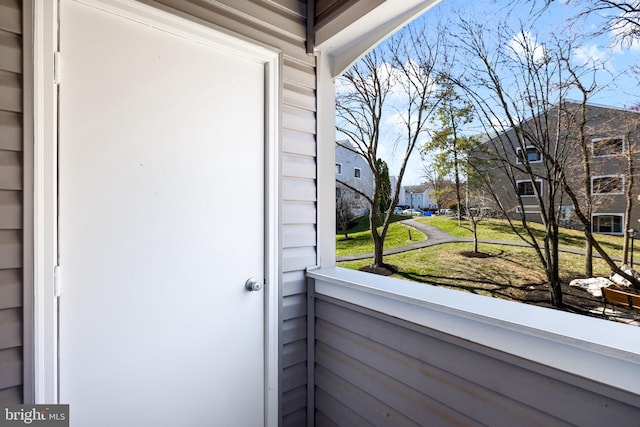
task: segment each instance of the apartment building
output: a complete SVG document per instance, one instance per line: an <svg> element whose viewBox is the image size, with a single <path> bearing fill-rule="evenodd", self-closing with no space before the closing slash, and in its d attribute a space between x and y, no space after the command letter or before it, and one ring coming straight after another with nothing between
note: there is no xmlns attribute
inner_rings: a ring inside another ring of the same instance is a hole
<svg viewBox="0 0 640 427"><path fill-rule="evenodd" d="M640 204L638 197L640 186L637 178L640 118L640 112L596 105L583 106L576 103L567 102L521 123L480 144L475 150L474 157L488 162L479 168L491 176L491 189L511 217L518 218L524 214L529 221L541 221L541 212L548 212L548 201L553 199L561 225L574 228L584 227L576 215L574 197L582 213L591 218L592 232L622 235L627 229L640 228ZM563 178L570 188L563 188L559 183ZM632 202L629 210L627 200Z"/></svg>

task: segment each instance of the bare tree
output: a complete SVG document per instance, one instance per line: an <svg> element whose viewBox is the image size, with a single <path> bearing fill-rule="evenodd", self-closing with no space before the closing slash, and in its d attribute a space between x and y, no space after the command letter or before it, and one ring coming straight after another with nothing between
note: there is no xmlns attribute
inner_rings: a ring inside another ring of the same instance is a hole
<svg viewBox="0 0 640 427"><path fill-rule="evenodd" d="M487 189L517 235L534 249L545 272L553 306L562 306L562 292L559 271L559 226L563 193L560 176L568 158L568 147L559 128L562 112L559 107L565 95L562 83L563 71L554 50L538 43L532 31L524 28L512 33L506 26L500 26L496 41L489 47L487 30L480 24L463 20L457 39L470 62L466 73L456 80L474 105L487 134L493 136L485 143L486 153L480 155L484 161L476 171L486 184ZM536 234L529 221L530 215L537 215L545 230L543 238ZM515 227L514 220L519 220L520 228Z"/></svg>
<svg viewBox="0 0 640 427"><path fill-rule="evenodd" d="M585 236L593 247L612 269L634 283L634 279L619 269L615 262L593 236L590 216L584 212L584 203L571 185L574 178L572 170L575 147L569 127L567 93L572 88L571 73L566 58L574 39L555 40L555 44L539 44L531 30L520 29L517 33L506 32L506 27L500 27L499 42L487 48L486 33L482 25L463 21L463 32L459 38L461 47L472 57L476 58L458 82L475 105L488 134L495 135L487 143L495 171L502 179L490 183L496 203L507 216L514 232L534 248L546 274L552 305L562 306L562 293L559 275L559 227L563 214L563 203L570 203L584 228ZM535 215L544 226L544 236L538 238L529 224L530 215ZM520 223L525 232L520 232L514 227L511 218L517 218L519 213Z"/></svg>
<svg viewBox="0 0 640 427"><path fill-rule="evenodd" d="M565 108L567 115L567 127L575 133L571 139L577 146L581 161L576 172L563 175L582 177L578 180L582 190L575 192L581 194L580 205L589 223L583 224L585 229L592 230L592 214L594 210L594 203L592 187L591 154L590 139L588 133L588 103L598 88L596 80L596 72L599 64L591 64L583 66L576 66L572 60L571 43L566 52L560 52L560 59L567 71L568 75L567 85L576 90L580 96L579 100L574 108ZM585 238L585 274L588 278L593 276L593 245L591 239ZM572 185L567 180L564 185Z"/></svg>
<svg viewBox="0 0 640 427"><path fill-rule="evenodd" d="M628 46L632 45L636 40L640 39L640 2L636 0L627 1L601 0L564 0L565 3L580 5L581 11L573 18L576 20L591 15L597 15L603 19L603 25L596 31L596 35L607 33L613 34L615 41L616 41ZM555 0L544 0L547 6Z"/></svg>
<svg viewBox="0 0 640 427"><path fill-rule="evenodd" d="M369 201L371 207L369 219L374 248L374 267L384 267L383 258L384 242L393 212L389 208L386 213L379 211L380 200L384 193L380 170L376 165L380 157L379 152L384 138L382 134L391 132L385 126L388 119L395 117L403 130L396 135L397 148L401 149L403 154L401 166L390 206L396 205L407 163L416 145L428 130L429 119L437 105L433 101L435 69L438 59L440 40L430 40L424 28L409 26L405 31L396 35L373 50L359 61L337 81L338 90L336 96L337 130L348 138L350 143L341 146L363 157L373 172L374 180L373 197L355 188L349 187ZM377 226L379 216L384 217L380 231Z"/></svg>
<svg viewBox="0 0 640 427"><path fill-rule="evenodd" d="M473 242L473 253L479 253L478 244L478 232L477 234L478 225L486 218L491 215L493 208L492 199L480 181L476 184L470 184L467 180L467 185L465 209L465 215L471 226Z"/></svg>

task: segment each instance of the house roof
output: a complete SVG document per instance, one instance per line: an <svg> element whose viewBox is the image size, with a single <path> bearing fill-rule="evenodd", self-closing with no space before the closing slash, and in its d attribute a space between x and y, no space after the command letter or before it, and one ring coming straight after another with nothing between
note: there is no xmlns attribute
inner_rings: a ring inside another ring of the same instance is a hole
<svg viewBox="0 0 640 427"><path fill-rule="evenodd" d="M427 184L423 183L423 184L416 185L412 185L404 186L405 192L408 193L423 193L426 191L430 190L432 188Z"/></svg>
<svg viewBox="0 0 640 427"><path fill-rule="evenodd" d="M604 110L615 111L622 113L640 114L640 110L633 109L633 110L614 106L610 106L594 103L585 103L587 108ZM478 136L479 143L475 147L479 147L489 142L506 134L511 131L513 127L504 128L500 133L490 134L486 133ZM567 100L563 102L566 109L580 107L581 102L572 100ZM526 123L532 120L540 114L523 119L521 123ZM551 111L558 108L557 104L548 110Z"/></svg>

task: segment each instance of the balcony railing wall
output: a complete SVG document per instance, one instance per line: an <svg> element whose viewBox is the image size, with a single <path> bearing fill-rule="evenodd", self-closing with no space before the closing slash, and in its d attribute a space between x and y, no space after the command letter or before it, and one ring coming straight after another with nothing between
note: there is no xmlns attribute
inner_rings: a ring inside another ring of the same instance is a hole
<svg viewBox="0 0 640 427"><path fill-rule="evenodd" d="M496 319L485 319L477 313L441 304L441 297L474 301L479 304L499 302L494 307L503 307L505 302L432 287L424 294L426 286L339 269L329 269L309 273L315 294L310 312L314 317L314 374L315 425L471 425L480 424L497 426L554 425L637 425L640 419L640 397L638 387L615 379L619 374L637 378L640 358L625 349L615 349L519 324ZM566 313L509 303L534 314L571 319ZM637 328L615 324L613 329L637 334ZM572 368L566 358L574 358ZM528 354L527 345L534 347Z"/></svg>

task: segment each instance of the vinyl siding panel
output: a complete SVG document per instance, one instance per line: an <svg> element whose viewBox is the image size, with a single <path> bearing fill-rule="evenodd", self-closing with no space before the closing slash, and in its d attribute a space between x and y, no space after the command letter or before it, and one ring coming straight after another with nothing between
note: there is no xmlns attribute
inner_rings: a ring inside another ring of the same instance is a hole
<svg viewBox="0 0 640 427"><path fill-rule="evenodd" d="M315 162L313 158L306 156L301 156L285 154L283 157L282 166L282 172L285 177L292 177L314 179L316 175Z"/></svg>
<svg viewBox="0 0 640 427"><path fill-rule="evenodd" d="M284 409L283 417L286 421L287 424L295 426L300 425L299 423L301 419L305 422L306 418L306 385L290 391L286 395L284 403L285 411Z"/></svg>
<svg viewBox="0 0 640 427"><path fill-rule="evenodd" d="M0 30L8 31L17 34L21 34L22 24L22 15L21 11L22 5L20 0L0 0Z"/></svg>
<svg viewBox="0 0 640 427"><path fill-rule="evenodd" d="M313 88L296 86L289 82L284 82L283 101L287 104L301 109L305 109L309 111L315 111L316 108ZM292 73L297 73L295 69L291 69ZM298 73L299 74L305 75L301 73Z"/></svg>
<svg viewBox="0 0 640 427"><path fill-rule="evenodd" d="M283 379L283 384L284 390L289 391L306 385L306 363L300 363L302 364L295 365L291 367L286 374Z"/></svg>
<svg viewBox="0 0 640 427"><path fill-rule="evenodd" d="M22 153L10 151L0 151L0 189L5 190L22 190Z"/></svg>
<svg viewBox="0 0 640 427"><path fill-rule="evenodd" d="M22 398L23 391L21 385L16 387L7 388L3 389L0 389L0 402L21 402ZM1 364L3 362L0 362L0 366Z"/></svg>
<svg viewBox="0 0 640 427"><path fill-rule="evenodd" d="M306 341L297 341L290 343L283 345L282 358L282 364L290 368L301 363L306 363L307 352L306 345ZM287 375L289 369L286 369L283 377ZM286 398L286 393L283 394L284 398Z"/></svg>
<svg viewBox="0 0 640 427"><path fill-rule="evenodd" d="M16 73L22 73L22 41L19 35L5 31L0 31L0 69Z"/></svg>
<svg viewBox="0 0 640 427"><path fill-rule="evenodd" d="M315 249L311 247L305 247L301 248L283 248L282 270L286 272L291 271L300 271L308 267L316 265L316 254Z"/></svg>
<svg viewBox="0 0 640 427"><path fill-rule="evenodd" d="M22 226L22 193L19 191L14 191L0 190L0 230L5 229L20 229Z"/></svg>
<svg viewBox="0 0 640 427"><path fill-rule="evenodd" d="M19 270L13 269L0 270L0 309L2 314L7 309L17 308L22 306L22 278Z"/></svg>
<svg viewBox="0 0 640 427"><path fill-rule="evenodd" d="M315 115L313 111L305 110L291 106L287 106L285 105L283 109L283 122L285 129L293 130L304 133L315 133Z"/></svg>
<svg viewBox="0 0 640 427"><path fill-rule="evenodd" d="M282 284L281 289L283 298L300 294L306 294L306 284L305 273L301 271L297 271L293 272L287 272L283 273L282 278Z"/></svg>
<svg viewBox="0 0 640 427"><path fill-rule="evenodd" d="M0 402L5 403L22 401L22 391L21 387L22 383L22 353L19 345L14 347L0 350ZM3 395L7 397L5 400L1 398Z"/></svg>
<svg viewBox="0 0 640 427"><path fill-rule="evenodd" d="M622 392L602 384L587 380L401 320L329 298L316 295L316 369L316 425L485 425L500 426L579 425L583 426L610 425L634 425L640 415L640 396Z"/></svg>
<svg viewBox="0 0 640 427"><path fill-rule="evenodd" d="M21 114L10 112L0 110L0 151L22 151L22 118Z"/></svg>
<svg viewBox="0 0 640 427"><path fill-rule="evenodd" d="M284 246L288 248L303 247L315 246L316 240L315 227L307 224L303 224L301 225L288 225L283 228L282 242Z"/></svg>
<svg viewBox="0 0 640 427"><path fill-rule="evenodd" d="M290 154L304 155L308 156L315 157L316 153L315 139L313 135L286 129L283 132L283 151Z"/></svg>
<svg viewBox="0 0 640 427"><path fill-rule="evenodd" d="M24 335L23 310L24 280L22 272L23 236L23 153L22 132L23 90L22 66L23 62L22 39L22 3L17 0L0 0L0 403L23 403L23 347Z"/></svg>
<svg viewBox="0 0 640 427"><path fill-rule="evenodd" d="M283 224L315 224L316 212L316 207L315 203L309 202L297 202L290 201L283 203Z"/></svg>
<svg viewBox="0 0 640 427"><path fill-rule="evenodd" d="M306 294L300 294L296 295L291 295L289 298L285 299L282 309L282 317L285 321L291 319L290 328L295 328L298 332L302 328L306 328L307 304L307 298Z"/></svg>

